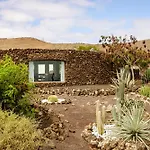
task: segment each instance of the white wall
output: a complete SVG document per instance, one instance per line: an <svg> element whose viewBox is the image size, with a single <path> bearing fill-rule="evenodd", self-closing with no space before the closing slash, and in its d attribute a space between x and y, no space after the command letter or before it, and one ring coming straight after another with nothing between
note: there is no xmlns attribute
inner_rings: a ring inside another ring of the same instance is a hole
<svg viewBox="0 0 150 150"><path fill-rule="evenodd" d="M63 62L61 62L61 82L65 82L65 63Z"/></svg>
<svg viewBox="0 0 150 150"><path fill-rule="evenodd" d="M34 82L34 63L33 62L29 62L29 80L30 82Z"/></svg>

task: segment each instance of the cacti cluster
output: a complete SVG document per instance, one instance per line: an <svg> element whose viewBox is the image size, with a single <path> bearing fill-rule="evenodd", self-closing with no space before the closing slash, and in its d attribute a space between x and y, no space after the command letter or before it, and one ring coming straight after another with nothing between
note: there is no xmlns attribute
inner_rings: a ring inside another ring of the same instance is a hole
<svg viewBox="0 0 150 150"><path fill-rule="evenodd" d="M101 107L101 111L100 108L100 103L98 100L96 103L96 124L99 135L100 134L101 136L104 132L105 116L106 114L106 107L104 105Z"/></svg>
<svg viewBox="0 0 150 150"><path fill-rule="evenodd" d="M125 98L125 87L132 86L130 85L134 82L130 82L132 81L131 79L131 75L129 70L129 66L128 65L124 67L126 68L121 69L119 74L117 71L117 79L113 79L114 85L115 83L116 93L117 102L116 100L116 106L113 107L112 113L114 120L120 120L122 113L122 108L124 105L126 101Z"/></svg>
<svg viewBox="0 0 150 150"><path fill-rule="evenodd" d="M125 87L130 88L133 86L134 82L134 81L131 80L131 74L129 68L129 66L127 65L124 67L126 68L120 69L120 74L117 70L117 79L112 79L113 82L115 86L114 86L116 89L116 94L117 100L118 100L120 104L124 103L124 95Z"/></svg>

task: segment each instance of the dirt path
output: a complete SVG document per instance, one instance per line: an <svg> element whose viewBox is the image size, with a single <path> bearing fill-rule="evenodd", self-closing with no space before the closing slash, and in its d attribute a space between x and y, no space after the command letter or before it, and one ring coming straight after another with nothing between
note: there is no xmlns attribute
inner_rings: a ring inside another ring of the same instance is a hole
<svg viewBox="0 0 150 150"><path fill-rule="evenodd" d="M59 98L68 98L72 100L72 104L55 105L49 106L53 108L55 112L61 115L63 120L67 120L71 126L71 130L75 132L76 133L69 133L69 136L65 141L56 143L56 150L88 150L89 148L86 142L82 139L81 134L82 130L83 132L84 127L90 123L96 122L95 121L95 101L99 100L103 103L107 105L113 103L112 98L113 100L113 96L102 96L98 97L88 96L87 97L83 96L62 96Z"/></svg>

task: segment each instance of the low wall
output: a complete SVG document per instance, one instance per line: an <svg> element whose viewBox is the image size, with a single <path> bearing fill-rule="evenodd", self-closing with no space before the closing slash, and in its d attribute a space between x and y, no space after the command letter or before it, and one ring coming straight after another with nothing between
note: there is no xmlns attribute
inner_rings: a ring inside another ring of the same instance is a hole
<svg viewBox="0 0 150 150"><path fill-rule="evenodd" d="M102 84L106 84L111 82L111 76L112 78L110 63L109 65L106 59L105 61L104 53L99 52L87 51L66 50L59 50L39 49L12 49L8 50L0 50L0 58L1 58L6 54L10 55L16 63L17 62L23 62L27 64L28 64L29 61L38 60L60 60L65 62L65 81L64 83L58 82L50 82L36 83L37 86L42 87L60 86L77 85L81 85Z"/></svg>

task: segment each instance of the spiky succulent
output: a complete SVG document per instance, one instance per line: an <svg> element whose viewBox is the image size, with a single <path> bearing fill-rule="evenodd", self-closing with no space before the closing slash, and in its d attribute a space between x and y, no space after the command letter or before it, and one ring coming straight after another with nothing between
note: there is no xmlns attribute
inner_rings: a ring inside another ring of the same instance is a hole
<svg viewBox="0 0 150 150"><path fill-rule="evenodd" d="M118 123L120 125L116 126L116 127L114 131L119 138L123 138L125 141L129 141L131 140L137 143L137 142L141 142L149 149L147 142L149 142L150 144L150 118L149 120L144 118L144 107L138 107L138 106L136 103L133 107L132 105L132 109L127 108L127 107L122 110L122 114L123 114L121 118Z"/></svg>

